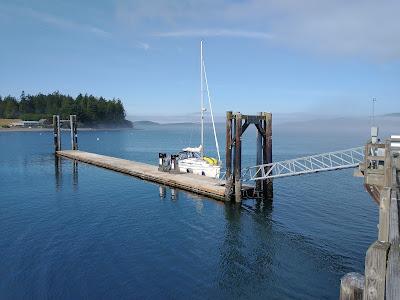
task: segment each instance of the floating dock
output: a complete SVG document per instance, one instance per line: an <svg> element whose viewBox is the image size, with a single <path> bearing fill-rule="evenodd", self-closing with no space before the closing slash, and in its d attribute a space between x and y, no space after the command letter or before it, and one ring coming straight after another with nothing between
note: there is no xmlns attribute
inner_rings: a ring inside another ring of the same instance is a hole
<svg viewBox="0 0 400 300"><path fill-rule="evenodd" d="M129 175L145 180L195 193L201 195L218 200L225 201L225 190L224 181L217 179L204 176L187 173L172 173L159 171L157 166L108 156L76 150L64 150L55 152L60 156L71 159Z"/></svg>
<svg viewBox="0 0 400 300"><path fill-rule="evenodd" d="M272 163L272 115L266 112L255 115L243 115L239 113L227 112L227 119L226 130L227 135L226 144L226 171L225 180L222 180L188 173L170 172L165 172L157 166L82 151L78 151L77 126L77 119L76 115L70 115L70 120L61 120L59 115L53 115L54 143L54 150L57 155L78 161L83 162L108 169L167 186L184 190L221 201L231 201L234 199L238 204L244 199L272 199L272 181L268 179L258 180L255 186L251 185L243 184L241 163L242 157L242 145L241 138L246 129L253 123L257 129L257 164L265 164ZM61 134L60 129L63 122L68 122L71 129L71 142L72 150L61 150ZM171 155L171 160L175 159L175 155ZM173 170L178 170L174 166Z"/></svg>

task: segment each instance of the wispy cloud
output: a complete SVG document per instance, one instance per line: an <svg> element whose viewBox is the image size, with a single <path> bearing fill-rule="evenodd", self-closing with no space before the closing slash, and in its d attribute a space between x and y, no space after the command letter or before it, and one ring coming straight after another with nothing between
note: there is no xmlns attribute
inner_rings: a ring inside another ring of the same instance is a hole
<svg viewBox="0 0 400 300"><path fill-rule="evenodd" d="M248 0L244 1L212 0L197 1L193 0L118 0L116 8L116 16L117 20L137 31L146 32L154 36L165 37L231 37L261 39L268 39L277 46L290 49L297 49L311 53L321 53L325 55L340 55L365 58L377 60L400 59L400 28L397 14L400 10L400 1L396 0L355 0L351 1L337 0ZM204 23L209 28L217 28L216 30L204 29Z"/></svg>
<svg viewBox="0 0 400 300"><path fill-rule="evenodd" d="M150 45L148 43L142 42L137 42L136 44L136 48L142 49L146 51L150 49Z"/></svg>
<svg viewBox="0 0 400 300"><path fill-rule="evenodd" d="M104 38L109 38L112 34L98 27L89 24L85 24L74 21L58 16L46 13L29 8L25 8L18 11L26 16L33 18L43 23L46 23L63 29L74 30L91 34Z"/></svg>
<svg viewBox="0 0 400 300"><path fill-rule="evenodd" d="M272 39L273 35L268 33L255 31L234 30L228 29L195 29L193 30L187 30L164 32L154 33L153 36L162 37L230 37L241 38L262 39Z"/></svg>

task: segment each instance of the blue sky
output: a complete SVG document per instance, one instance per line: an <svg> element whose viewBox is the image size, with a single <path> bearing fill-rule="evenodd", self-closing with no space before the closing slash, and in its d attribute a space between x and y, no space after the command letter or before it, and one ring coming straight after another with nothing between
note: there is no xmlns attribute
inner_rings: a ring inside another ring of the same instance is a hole
<svg viewBox="0 0 400 300"><path fill-rule="evenodd" d="M205 60L215 113L222 115L227 110L249 113L268 111L275 113L302 113L332 115L370 115L371 99L377 97L377 113L391 112L400 102L400 22L398 18L400 1L288 0L237 0L233 1L213 0L198 1L190 0L114 0L83 1L39 0L34 1L12 0L0 0L0 95L19 95L23 89L27 93L50 92L57 90L76 96L79 92L123 99L128 115L177 115L194 113L199 108L199 43L202 38L205 44Z"/></svg>

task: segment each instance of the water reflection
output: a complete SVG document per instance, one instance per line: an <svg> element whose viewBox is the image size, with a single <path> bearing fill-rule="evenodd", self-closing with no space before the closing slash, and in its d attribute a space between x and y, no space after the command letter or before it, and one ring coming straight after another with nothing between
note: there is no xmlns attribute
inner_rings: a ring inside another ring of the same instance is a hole
<svg viewBox="0 0 400 300"><path fill-rule="evenodd" d="M179 193L177 189L171 188L171 200L175 201L178 200L179 196L178 198Z"/></svg>
<svg viewBox="0 0 400 300"><path fill-rule="evenodd" d="M161 199L165 199L166 193L166 187L164 186L159 186L159 195Z"/></svg>
<svg viewBox="0 0 400 300"><path fill-rule="evenodd" d="M55 154L54 162L55 178L55 182L56 190L57 192L61 190L63 185L63 159ZM73 191L77 191L78 187L78 161L74 160L72 162L71 172L72 178L72 187ZM65 171L65 164L64 166L64 173Z"/></svg>
<svg viewBox="0 0 400 300"><path fill-rule="evenodd" d="M272 234L272 226L271 217L273 205L271 200L256 200L252 201L246 201L242 205L234 203L230 204L225 204L224 210L226 223L225 222L224 239L220 249L220 262L219 286L224 292L229 294L235 298L240 298L249 296L251 295L240 294L245 291L254 291L267 282L273 282L273 259L275 247L271 246L274 242L271 238ZM254 289L248 288L254 285ZM235 290L237 294L232 294Z"/></svg>
<svg viewBox="0 0 400 300"><path fill-rule="evenodd" d="M78 161L74 160L73 159L72 166L72 186L74 191L76 191L78 188Z"/></svg>
<svg viewBox="0 0 400 300"><path fill-rule="evenodd" d="M173 188L169 188L170 192L170 194L171 200L175 201L179 199L179 194L180 190ZM162 185L159 185L159 196L161 199L165 199L166 197L167 191L167 187Z"/></svg>
<svg viewBox="0 0 400 300"><path fill-rule="evenodd" d="M56 190L58 193L61 189L62 183L62 164L61 159L59 156L55 155L55 178Z"/></svg>

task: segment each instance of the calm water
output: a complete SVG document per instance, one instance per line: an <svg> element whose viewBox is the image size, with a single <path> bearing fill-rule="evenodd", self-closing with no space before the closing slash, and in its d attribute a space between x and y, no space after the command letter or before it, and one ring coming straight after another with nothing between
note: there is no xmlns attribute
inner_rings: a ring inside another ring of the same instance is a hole
<svg viewBox="0 0 400 300"><path fill-rule="evenodd" d="M276 180L274 184L274 198L272 203L259 203L249 200L242 209L180 191L176 200L172 200L168 188L166 198L160 199L158 186L110 171L83 164L74 169L72 161L64 160L57 167L52 152L52 134L48 132L0 133L0 299L202 299L206 298L277 299L338 299L340 276L351 271L362 272L365 252L370 243L376 239L377 207L363 189L362 180L352 177L352 169ZM190 144L197 147L198 128L191 126L162 126L129 131L79 132L80 149L146 162L156 163L159 151L174 152ZM274 160L362 145L366 136L361 135L353 136L294 135L274 130ZM243 156L245 165L254 160L254 132L248 131ZM64 148L69 148L68 134L64 133ZM223 146L223 128L219 129Z"/></svg>

